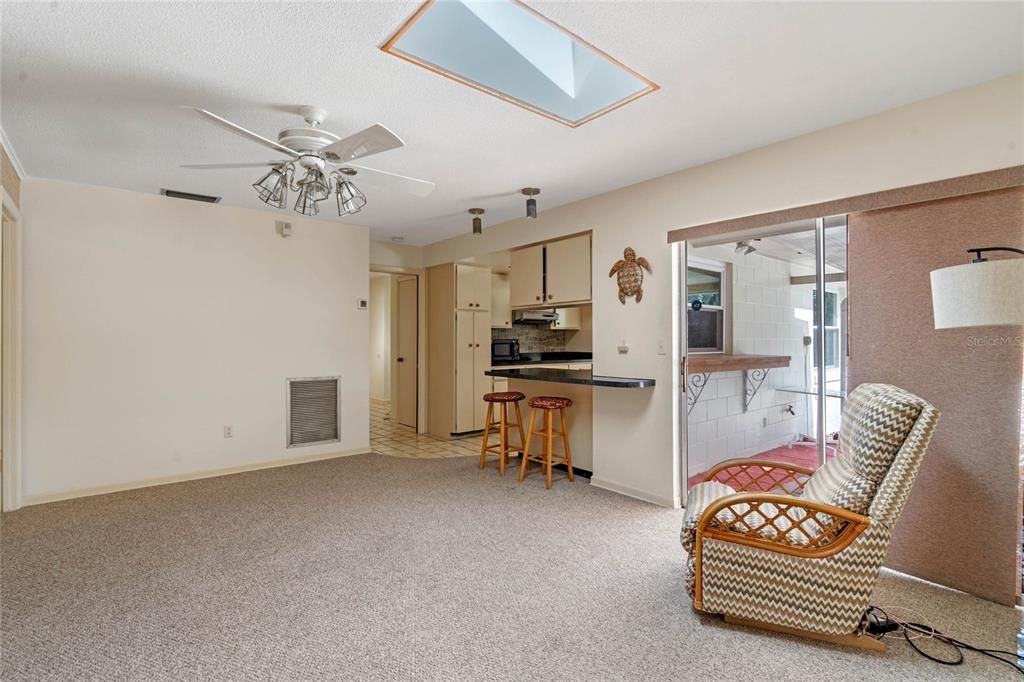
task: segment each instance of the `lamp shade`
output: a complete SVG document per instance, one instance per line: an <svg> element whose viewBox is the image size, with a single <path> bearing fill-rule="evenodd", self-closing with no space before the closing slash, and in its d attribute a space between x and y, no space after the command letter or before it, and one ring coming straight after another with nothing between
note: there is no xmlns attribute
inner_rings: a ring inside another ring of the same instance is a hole
<svg viewBox="0 0 1024 682"><path fill-rule="evenodd" d="M979 326L1012 325L1024 325L1024 258L1012 258L971 263L934 270L930 274L935 329L940 329Z"/></svg>

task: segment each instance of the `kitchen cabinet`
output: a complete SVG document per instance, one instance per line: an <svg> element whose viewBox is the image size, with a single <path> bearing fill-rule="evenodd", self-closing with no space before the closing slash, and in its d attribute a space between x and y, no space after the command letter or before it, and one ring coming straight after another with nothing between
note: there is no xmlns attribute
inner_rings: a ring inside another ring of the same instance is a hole
<svg viewBox="0 0 1024 682"><path fill-rule="evenodd" d="M481 397L491 389L492 380L483 373L490 368L490 311L480 311L458 310L456 314L455 416L455 433L461 433L483 429L487 406Z"/></svg>
<svg viewBox="0 0 1024 682"><path fill-rule="evenodd" d="M460 310L489 310L491 302L491 272L489 267L461 264L455 265L456 273L456 308Z"/></svg>
<svg viewBox="0 0 1024 682"><path fill-rule="evenodd" d="M574 307L570 308L559 308L554 311L558 314L558 319L551 323L551 329L562 330L580 330L581 326L581 312L579 307Z"/></svg>
<svg viewBox="0 0 1024 682"><path fill-rule="evenodd" d="M499 273L491 273L491 303L490 307L492 328L512 328L512 315L510 293L510 279L508 275Z"/></svg>
<svg viewBox="0 0 1024 682"><path fill-rule="evenodd" d="M544 252L545 246L543 244L516 250L511 252L510 301L512 308L541 305L544 298Z"/></svg>
<svg viewBox="0 0 1024 682"><path fill-rule="evenodd" d="M481 396L491 390L491 378L483 374L490 368L491 334L491 273L489 268L463 264L447 263L426 268L427 311L427 351L428 355L426 388L427 428L429 433L439 438L449 438L453 435L483 429L486 407Z"/></svg>
<svg viewBox="0 0 1024 682"><path fill-rule="evenodd" d="M542 307L554 304L587 303L591 298L591 238L589 234L579 236L511 251L510 299L512 308Z"/></svg>
<svg viewBox="0 0 1024 682"><path fill-rule="evenodd" d="M546 244L546 258L545 271L546 281L545 294L547 303L585 302L591 300L591 236L587 234Z"/></svg>

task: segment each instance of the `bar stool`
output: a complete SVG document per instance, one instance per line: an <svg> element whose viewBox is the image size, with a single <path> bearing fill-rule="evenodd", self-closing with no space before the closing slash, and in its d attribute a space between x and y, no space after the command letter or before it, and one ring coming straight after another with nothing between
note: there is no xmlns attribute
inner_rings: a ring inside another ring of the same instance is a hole
<svg viewBox="0 0 1024 682"><path fill-rule="evenodd" d="M554 463L563 463L567 466L568 479L571 483L574 479L565 409L573 404L571 399L563 397L537 396L528 401L531 411L527 438L520 467L519 482L523 481L530 461L541 463L544 468L547 489L552 488L552 468ZM544 437L543 453L537 455L530 455L530 443L534 434ZM565 454L553 453L553 435L561 435ZM538 410L543 410L543 431L534 431L534 422ZM561 431L553 431L553 419L555 409L560 413Z"/></svg>
<svg viewBox="0 0 1024 682"><path fill-rule="evenodd" d="M487 393L483 396L483 400L488 403L480 457L479 469L485 469L486 455L490 451L497 450L500 476L504 477L508 456L509 447L508 438L508 429L513 426L518 427L519 443L518 449L522 449L525 438L522 427L522 419L518 401L525 399L525 395L517 391ZM495 445L489 444L489 436L493 428L499 429L499 443ZM510 402L514 405L517 420L514 424L509 422L507 410ZM499 419L496 427L493 419L493 408L496 403L499 404Z"/></svg>

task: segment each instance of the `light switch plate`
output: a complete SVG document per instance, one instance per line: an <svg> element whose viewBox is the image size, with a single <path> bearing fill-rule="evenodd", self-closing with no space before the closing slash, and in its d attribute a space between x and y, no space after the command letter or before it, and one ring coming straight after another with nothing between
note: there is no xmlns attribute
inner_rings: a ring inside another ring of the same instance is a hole
<svg viewBox="0 0 1024 682"><path fill-rule="evenodd" d="M357 298L356 306L357 310L368 310L368 300L364 298Z"/></svg>

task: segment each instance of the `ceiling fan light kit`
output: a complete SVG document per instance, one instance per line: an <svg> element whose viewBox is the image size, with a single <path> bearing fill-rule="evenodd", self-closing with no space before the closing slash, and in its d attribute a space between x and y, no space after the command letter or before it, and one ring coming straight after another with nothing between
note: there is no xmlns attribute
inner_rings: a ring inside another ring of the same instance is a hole
<svg viewBox="0 0 1024 682"><path fill-rule="evenodd" d="M337 174L337 184L336 195L339 215L350 215L358 212L367 204L367 200L365 196L353 183Z"/></svg>
<svg viewBox="0 0 1024 682"><path fill-rule="evenodd" d="M261 200L268 205L281 209L285 207L289 179L287 175L291 170L286 166L273 168L259 180L252 185Z"/></svg>
<svg viewBox="0 0 1024 682"><path fill-rule="evenodd" d="M350 161L404 146L404 141L383 125L376 124L344 139L319 127L328 115L324 109L306 106L299 109L309 128L287 128L279 132L277 142L259 135L206 110L189 107L218 126L290 157L282 160L252 163L186 165L182 167L196 169L218 169L272 166L271 170L252 185L261 201L274 208L285 209L289 190L299 193L293 209L303 215L312 216L319 214L319 203L335 193L339 217L358 213L367 203L367 197L349 178L363 172L366 183L419 196L426 196L434 189L434 183L392 173L354 165ZM297 165L307 172L301 180L294 181ZM327 166L345 166L331 169Z"/></svg>

